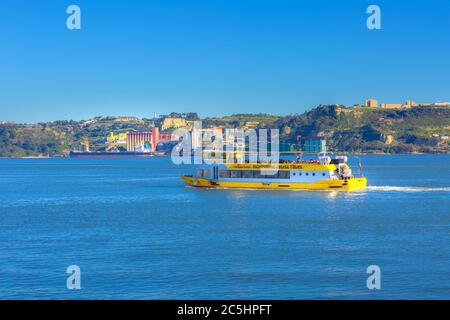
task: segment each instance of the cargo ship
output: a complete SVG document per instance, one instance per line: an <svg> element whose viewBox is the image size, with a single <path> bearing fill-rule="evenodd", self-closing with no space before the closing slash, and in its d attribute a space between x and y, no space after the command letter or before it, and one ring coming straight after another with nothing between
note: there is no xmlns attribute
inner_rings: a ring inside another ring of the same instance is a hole
<svg viewBox="0 0 450 320"><path fill-rule="evenodd" d="M346 190L348 191L365 188L367 184L367 180L361 172L359 176L355 176L347 163L347 156L337 156L333 159L327 155L319 156L318 160L303 161L299 160L293 161L281 161L277 164L271 163L237 163L203 164L198 167L195 175L186 175L181 177L188 185L200 188L229 188L272 189L293 189L316 190Z"/></svg>
<svg viewBox="0 0 450 320"><path fill-rule="evenodd" d="M156 155L152 152L130 152L126 151L112 152L103 151L95 152L94 152L73 151L69 153L69 157L72 158L120 158L143 157L152 157Z"/></svg>

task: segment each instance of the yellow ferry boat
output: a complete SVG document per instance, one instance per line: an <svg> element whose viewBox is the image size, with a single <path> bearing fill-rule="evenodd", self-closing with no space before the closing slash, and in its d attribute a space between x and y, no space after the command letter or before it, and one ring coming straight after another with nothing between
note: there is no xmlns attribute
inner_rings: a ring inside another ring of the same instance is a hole
<svg viewBox="0 0 450 320"><path fill-rule="evenodd" d="M361 174L357 178L352 172L348 165L346 156L336 156L333 160L328 156L319 156L319 160L313 161L285 161L277 164L269 163L229 163L204 165L200 165L197 170L195 175L186 175L181 178L189 185L201 188L241 188L264 189L295 189L318 190L352 190L365 188L367 184L366 178Z"/></svg>

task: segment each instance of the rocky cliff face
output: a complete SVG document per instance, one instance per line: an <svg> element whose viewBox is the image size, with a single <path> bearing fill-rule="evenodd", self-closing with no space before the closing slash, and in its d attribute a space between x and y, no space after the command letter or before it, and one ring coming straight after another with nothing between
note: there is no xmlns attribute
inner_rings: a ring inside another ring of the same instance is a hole
<svg viewBox="0 0 450 320"><path fill-rule="evenodd" d="M192 122L182 118L166 118L162 121L161 126L161 130L164 131L171 129L175 129L180 128L188 129L192 128L193 124Z"/></svg>

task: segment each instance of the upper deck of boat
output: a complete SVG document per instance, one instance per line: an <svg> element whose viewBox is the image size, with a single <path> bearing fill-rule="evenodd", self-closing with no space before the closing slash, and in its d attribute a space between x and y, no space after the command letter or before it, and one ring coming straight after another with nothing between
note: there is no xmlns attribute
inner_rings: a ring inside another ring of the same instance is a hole
<svg viewBox="0 0 450 320"><path fill-rule="evenodd" d="M311 170L332 171L336 170L336 166L333 164L323 164L312 162L313 163L303 162L291 162L289 163L225 163L228 169L233 170Z"/></svg>

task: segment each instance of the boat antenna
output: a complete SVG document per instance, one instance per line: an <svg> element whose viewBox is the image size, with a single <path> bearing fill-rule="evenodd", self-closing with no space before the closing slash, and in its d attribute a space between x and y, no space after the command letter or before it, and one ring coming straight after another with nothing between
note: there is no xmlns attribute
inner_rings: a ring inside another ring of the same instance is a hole
<svg viewBox="0 0 450 320"><path fill-rule="evenodd" d="M363 177L364 176L362 171L363 169L363 168L360 157L356 156L356 157L358 160L358 170L361 177Z"/></svg>

